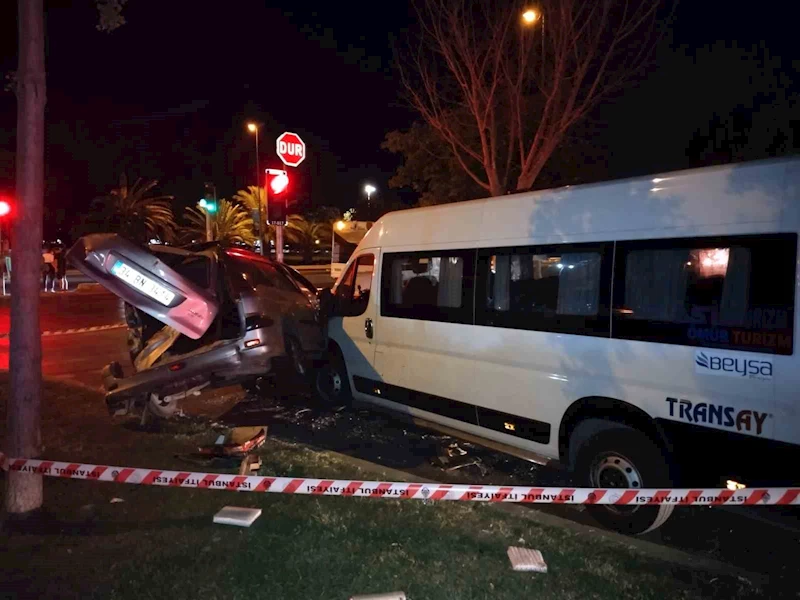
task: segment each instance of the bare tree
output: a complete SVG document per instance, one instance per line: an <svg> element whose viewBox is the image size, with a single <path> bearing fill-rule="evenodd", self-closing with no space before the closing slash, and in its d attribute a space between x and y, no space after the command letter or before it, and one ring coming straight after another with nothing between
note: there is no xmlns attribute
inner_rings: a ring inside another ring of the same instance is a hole
<svg viewBox="0 0 800 600"><path fill-rule="evenodd" d="M13 225L13 265L14 279L11 304L10 355L10 379L11 391L8 412L8 438L6 450L13 457L37 457L41 450L40 416L42 383L41 370L41 343L39 323L39 294L41 281L44 179L44 112L46 97L45 38L43 0L18 0L19 62L13 85L17 96L17 183L18 205ZM42 475L11 471L9 475L6 496L6 508L11 515L23 515L38 509L43 503ZM124 0L97 0L101 30L111 31L125 22L120 13Z"/></svg>
<svg viewBox="0 0 800 600"><path fill-rule="evenodd" d="M543 0L534 8L485 0L423 0L417 8L421 30L406 65L401 68L404 84L413 106L447 143L461 166L480 187L496 197L511 189L530 190L546 162L572 125L581 119L605 96L620 87L645 61L655 44L655 18L659 2L652 0Z"/></svg>

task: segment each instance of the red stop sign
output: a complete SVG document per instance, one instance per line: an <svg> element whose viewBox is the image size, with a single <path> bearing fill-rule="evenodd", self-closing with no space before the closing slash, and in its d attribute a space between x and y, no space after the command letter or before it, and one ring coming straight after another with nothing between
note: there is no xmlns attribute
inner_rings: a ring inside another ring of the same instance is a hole
<svg viewBox="0 0 800 600"><path fill-rule="evenodd" d="M276 148L278 157L287 166L296 167L305 160L306 150L305 144L297 134L290 132L285 132L277 138Z"/></svg>

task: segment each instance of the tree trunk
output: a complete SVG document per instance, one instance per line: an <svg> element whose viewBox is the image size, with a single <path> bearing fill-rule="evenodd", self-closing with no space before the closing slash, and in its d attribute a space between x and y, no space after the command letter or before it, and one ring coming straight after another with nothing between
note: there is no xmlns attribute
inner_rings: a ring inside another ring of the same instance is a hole
<svg viewBox="0 0 800 600"><path fill-rule="evenodd" d="M13 287L11 304L10 355L10 372L11 392L8 410L8 454L13 457L37 457L41 451L40 406L42 384L41 371L41 342L39 324L39 296L41 284L44 172L45 41L43 0L18 0L19 58L16 87L18 103L17 122L17 213L13 221L14 245L12 250L13 270ZM9 513L20 515L37 509L43 504L42 475L9 472L6 506Z"/></svg>

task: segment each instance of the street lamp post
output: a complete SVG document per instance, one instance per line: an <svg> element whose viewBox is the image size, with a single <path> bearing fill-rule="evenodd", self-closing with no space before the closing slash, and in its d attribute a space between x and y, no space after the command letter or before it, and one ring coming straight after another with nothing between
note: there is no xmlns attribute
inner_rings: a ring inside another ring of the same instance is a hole
<svg viewBox="0 0 800 600"><path fill-rule="evenodd" d="M541 22L542 36L542 62L544 59L544 47L545 43L544 36L544 15L543 13L532 8L530 8L521 13L522 21L525 26L532 26L539 21Z"/></svg>
<svg viewBox="0 0 800 600"><path fill-rule="evenodd" d="M258 125L251 121L247 126L248 131L255 134L256 166L256 197L258 209L258 232L260 251L261 255L265 255L264 225L262 209L260 179L261 177L259 155L259 136Z"/></svg>
<svg viewBox="0 0 800 600"><path fill-rule="evenodd" d="M372 214L371 198L372 194L377 191L376 187L371 184L366 184L364 187L364 191L367 197L367 212L370 213L367 218L372 218L371 212Z"/></svg>

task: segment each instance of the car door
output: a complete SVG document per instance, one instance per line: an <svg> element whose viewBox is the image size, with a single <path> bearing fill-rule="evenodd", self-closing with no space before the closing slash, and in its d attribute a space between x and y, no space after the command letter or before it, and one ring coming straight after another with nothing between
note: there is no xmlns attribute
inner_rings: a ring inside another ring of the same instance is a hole
<svg viewBox="0 0 800 600"><path fill-rule="evenodd" d="M94 234L80 238L67 253L66 258L74 267L131 305L192 339L200 339L213 322L219 309L219 301L212 292L215 275L214 263L208 255L175 249L169 251L164 256L175 256L178 261L191 258L200 263L207 288L195 283L172 268L156 255L116 234Z"/></svg>
<svg viewBox="0 0 800 600"><path fill-rule="evenodd" d="M376 278L377 253L376 249L365 249L355 256L334 290L334 316L330 319L328 327L329 336L337 343L342 351L349 374L354 381L358 378L375 379L376 375L373 365L375 355L376 297L378 286ZM354 384L352 389L357 390L358 386Z"/></svg>

